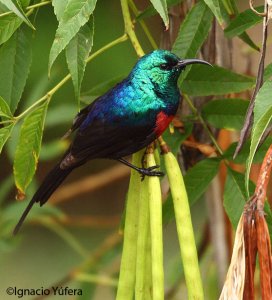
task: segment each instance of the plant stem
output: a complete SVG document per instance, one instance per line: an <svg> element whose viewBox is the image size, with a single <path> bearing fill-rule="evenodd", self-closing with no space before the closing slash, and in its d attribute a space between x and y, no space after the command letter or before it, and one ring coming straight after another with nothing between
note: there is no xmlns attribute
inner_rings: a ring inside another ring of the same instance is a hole
<svg viewBox="0 0 272 300"><path fill-rule="evenodd" d="M118 285L116 300L132 300L134 295L136 263L137 248L136 246L137 242L138 226L138 202L140 186L140 177L137 171L131 169L131 174L127 199L125 221L124 238L122 255ZM142 150L133 155L132 160L132 165L140 165L142 154Z"/></svg>
<svg viewBox="0 0 272 300"><path fill-rule="evenodd" d="M151 45L154 49L158 49L158 47L155 41L148 28L143 20L138 20L143 30ZM136 17L139 15L139 11L136 6L133 0L129 0L129 5L133 12Z"/></svg>
<svg viewBox="0 0 272 300"><path fill-rule="evenodd" d="M137 38L135 33L133 24L131 20L130 15L128 3L128 0L121 0L121 7L124 21L125 31L128 35L137 54L140 57L144 55L144 52Z"/></svg>
<svg viewBox="0 0 272 300"><path fill-rule="evenodd" d="M209 136L211 140L216 148L218 152L221 156L223 155L223 151L222 150L218 144L212 133L206 124L205 120L203 119L201 115L196 108L189 97L185 94L183 94L183 96L185 100L190 107L192 111L199 120L205 130Z"/></svg>
<svg viewBox="0 0 272 300"><path fill-rule="evenodd" d="M150 220L151 242L152 280L152 290L153 300L164 300L164 282L163 259L163 250L162 227L162 207L161 190L159 177L155 176L153 177L148 177L145 179L148 183L148 193L150 212ZM153 153L148 153L146 157L147 161L147 167L151 167L155 165L155 159Z"/></svg>
<svg viewBox="0 0 272 300"><path fill-rule="evenodd" d="M181 257L183 265L189 300L200 300L204 299L204 295L198 262L197 251L195 242L193 229L188 198L182 175L177 161L174 155L170 151L164 155L166 170L169 181L171 192L173 199L176 223L179 241Z"/></svg>
<svg viewBox="0 0 272 300"><path fill-rule="evenodd" d="M27 9L25 10L30 10L40 7L47 5L51 3L51 1L45 1L43 2L37 3L29 6L25 8ZM14 12L11 11L10 11L0 14L0 18L11 14Z"/></svg>
<svg viewBox="0 0 272 300"><path fill-rule="evenodd" d="M17 121L21 119L23 117L30 111L44 101L52 97L55 93L57 91L69 80L71 79L71 75L67 74L64 78L42 97L39 99L18 116L17 116L13 118ZM125 33L124 35L114 40L98 50L87 58L86 62L88 63L96 57L105 51L118 44L127 40L129 38L128 37Z"/></svg>

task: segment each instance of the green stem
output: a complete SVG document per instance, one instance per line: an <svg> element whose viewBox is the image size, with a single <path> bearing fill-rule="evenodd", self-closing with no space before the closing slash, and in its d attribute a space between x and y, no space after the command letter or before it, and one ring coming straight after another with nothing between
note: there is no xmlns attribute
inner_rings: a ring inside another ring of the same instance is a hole
<svg viewBox="0 0 272 300"><path fill-rule="evenodd" d="M137 243L138 225L138 202L140 187L140 177L137 171L133 170L132 169L131 174L129 188L127 199L125 220L124 237L122 256L120 270L117 293L116 300L131 300L133 299L136 276L135 274L136 268ZM138 152L133 155L132 160L132 164L136 165L140 165L141 162L142 152Z"/></svg>
<svg viewBox="0 0 272 300"><path fill-rule="evenodd" d="M67 74L60 82L49 91L48 91L46 95L45 95L39 99L18 116L14 117L15 120L18 121L34 108L36 107L44 101L51 98L55 93L57 91L68 81L71 79L71 75ZM126 34L124 34L124 35L109 43L103 47L98 50L87 58L86 62L88 63L96 57L105 51L118 44L127 40L128 38Z"/></svg>
<svg viewBox="0 0 272 300"><path fill-rule="evenodd" d="M140 57L144 55L144 52L136 36L130 16L129 8L128 4L128 0L120 0L121 2L121 7L124 21L125 31L128 35L137 54Z"/></svg>
<svg viewBox="0 0 272 300"><path fill-rule="evenodd" d="M135 295L135 300L146 300L147 298L148 288L146 288L146 272L147 270L146 265L148 261L148 239L150 239L149 220L149 214L148 191L148 183L145 179L141 184L139 203L138 231L137 244L137 249L136 272Z"/></svg>
<svg viewBox="0 0 272 300"><path fill-rule="evenodd" d="M151 45L154 49L158 49L158 47L154 39L144 21L145 20L138 20ZM136 17L139 15L139 11L136 6L133 0L129 0L129 5L133 12Z"/></svg>
<svg viewBox="0 0 272 300"><path fill-rule="evenodd" d="M221 156L223 155L223 151L222 150L218 144L212 133L206 124L205 120L203 119L201 115L196 108L189 97L185 94L183 94L185 100L190 107L192 111L199 120L201 123L203 127L209 136L211 140L216 148L218 152Z"/></svg>
<svg viewBox="0 0 272 300"><path fill-rule="evenodd" d="M14 120L12 119L8 119L10 120L0 121L0 125L1 124L14 123Z"/></svg>
<svg viewBox="0 0 272 300"><path fill-rule="evenodd" d="M189 300L203 300L204 296L200 272L198 262L197 251L195 242L193 229L188 198L185 185L183 179L178 163L174 155L170 151L169 153L164 154L165 164L167 174L169 181L172 196L174 205L175 217L179 241L181 257L182 260Z"/></svg>
<svg viewBox="0 0 272 300"><path fill-rule="evenodd" d="M155 176L153 177L148 177L145 179L148 183L148 193L150 213L150 222L151 240L152 274L152 292L153 300L164 300L164 282L163 259L163 250L162 227L162 207L161 190L159 177ZM147 167L151 167L155 165L155 159L153 153L148 153L146 157L147 161Z"/></svg>
<svg viewBox="0 0 272 300"><path fill-rule="evenodd" d="M28 6L27 8L26 6L26 10L30 10L40 7L47 5L51 3L51 1L45 1L43 2L42 2ZM0 14L0 18L11 14L14 12L11 11L10 11Z"/></svg>

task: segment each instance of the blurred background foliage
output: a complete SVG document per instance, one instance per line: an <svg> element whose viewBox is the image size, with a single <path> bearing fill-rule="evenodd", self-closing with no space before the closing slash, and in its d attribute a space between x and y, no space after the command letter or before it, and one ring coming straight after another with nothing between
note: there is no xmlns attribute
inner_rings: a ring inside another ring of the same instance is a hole
<svg viewBox="0 0 272 300"><path fill-rule="evenodd" d="M53 97L46 116L43 139L37 172L27 191L24 201L15 201L16 190L14 186L13 165L16 146L18 142L21 120L16 124L0 158L1 169L0 178L0 299L18 299L5 294L5 289L10 286L26 288L45 288L56 285L83 288L83 295L77 299L114 299L115 295L120 261L122 236L118 232L127 191L130 170L111 161L93 161L73 172L64 184L43 208L34 207L22 231L15 238L11 234L14 226L38 184L62 154L68 145L68 141L60 139L70 126L78 108L74 93L72 80L60 88ZM219 166L219 161L210 158L202 161L199 168L189 171L184 178L192 205L192 215L199 255L205 295L207 299L218 299L231 253L233 229L220 203L210 199L221 199L227 171ZM48 4L38 9L28 17L37 30L31 32L32 63L22 97L16 112L22 112L53 87L69 72L63 52L55 63L48 78L48 57L58 24L52 5ZM220 112L228 107L230 100L218 97L218 106L206 104L211 98L197 98L196 107L203 106L202 115L223 150L229 148L223 156L232 163L225 189L230 189L228 195L238 189L236 195L227 197L225 207L233 225L237 224L240 215L235 215L236 206L232 206L232 201L243 186L244 177L234 170L243 172L244 168L236 164L244 164L249 152L249 143L233 163L232 157L235 145L231 145L238 137L237 132L242 126L248 103L243 100L235 102L237 114L232 118L234 109L222 116ZM88 103L126 76L138 59L129 39L109 49L91 61L86 67L81 89L81 105ZM166 133L164 137L178 157L184 171L214 152L200 125L196 115L192 114L188 106L184 105L179 123L176 119L174 134ZM202 50L202 56L212 59L212 54L208 51L215 40L218 53L212 62L248 76L256 76L259 53L236 37L230 41L225 38L219 25L212 21L212 28L207 42ZM164 206L163 216L165 222L164 229L165 299L184 299L186 291L180 259L176 230L173 222L172 203L169 197ZM94 39L92 53L124 34L123 19L119 0L105 1L97 1L94 13ZM155 15L144 19L156 43L165 47L165 27L159 16ZM170 8L170 17L178 20L175 30L183 20L194 1L167 1L175 6ZM250 77L242 77L247 87L229 92L232 98L249 98L249 92L236 93L254 86L254 79ZM139 40L146 53L154 50L137 21L135 26ZM248 32L256 44L260 45L260 22L257 18ZM262 162L266 149L272 143L269 137L257 153L254 163ZM187 94L199 96L208 96L213 92L192 91L188 82L183 85ZM150 6L149 0L134 1L139 10L143 11ZM207 179L204 184L196 189L192 178L203 178ZM239 0L239 12L248 8L248 1ZM164 178L162 184L165 200L169 188ZM252 180L256 179L259 167L255 164L251 176ZM208 183L216 176L213 182L207 189ZM218 95L225 94L219 89ZM267 62L272 57L268 53ZM244 207L240 205L238 212Z"/></svg>

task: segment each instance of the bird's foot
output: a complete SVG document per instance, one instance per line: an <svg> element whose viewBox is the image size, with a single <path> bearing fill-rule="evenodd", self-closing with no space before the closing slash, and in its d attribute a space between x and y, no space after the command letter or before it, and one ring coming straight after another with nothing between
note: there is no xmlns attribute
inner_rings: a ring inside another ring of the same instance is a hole
<svg viewBox="0 0 272 300"><path fill-rule="evenodd" d="M143 181L146 175L147 176L156 176L160 177L164 176L164 173L160 171L154 171L154 170L159 168L161 166L156 165L148 168L141 168L137 171L141 174L141 181Z"/></svg>

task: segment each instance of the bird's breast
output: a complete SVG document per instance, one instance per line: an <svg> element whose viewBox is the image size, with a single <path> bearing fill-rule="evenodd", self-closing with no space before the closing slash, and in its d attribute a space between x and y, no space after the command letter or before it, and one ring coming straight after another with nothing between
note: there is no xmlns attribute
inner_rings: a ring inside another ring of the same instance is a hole
<svg viewBox="0 0 272 300"><path fill-rule="evenodd" d="M161 135L165 130L173 119L174 117L174 115L169 115L162 111L158 113L156 117L156 123L155 132L157 137Z"/></svg>

